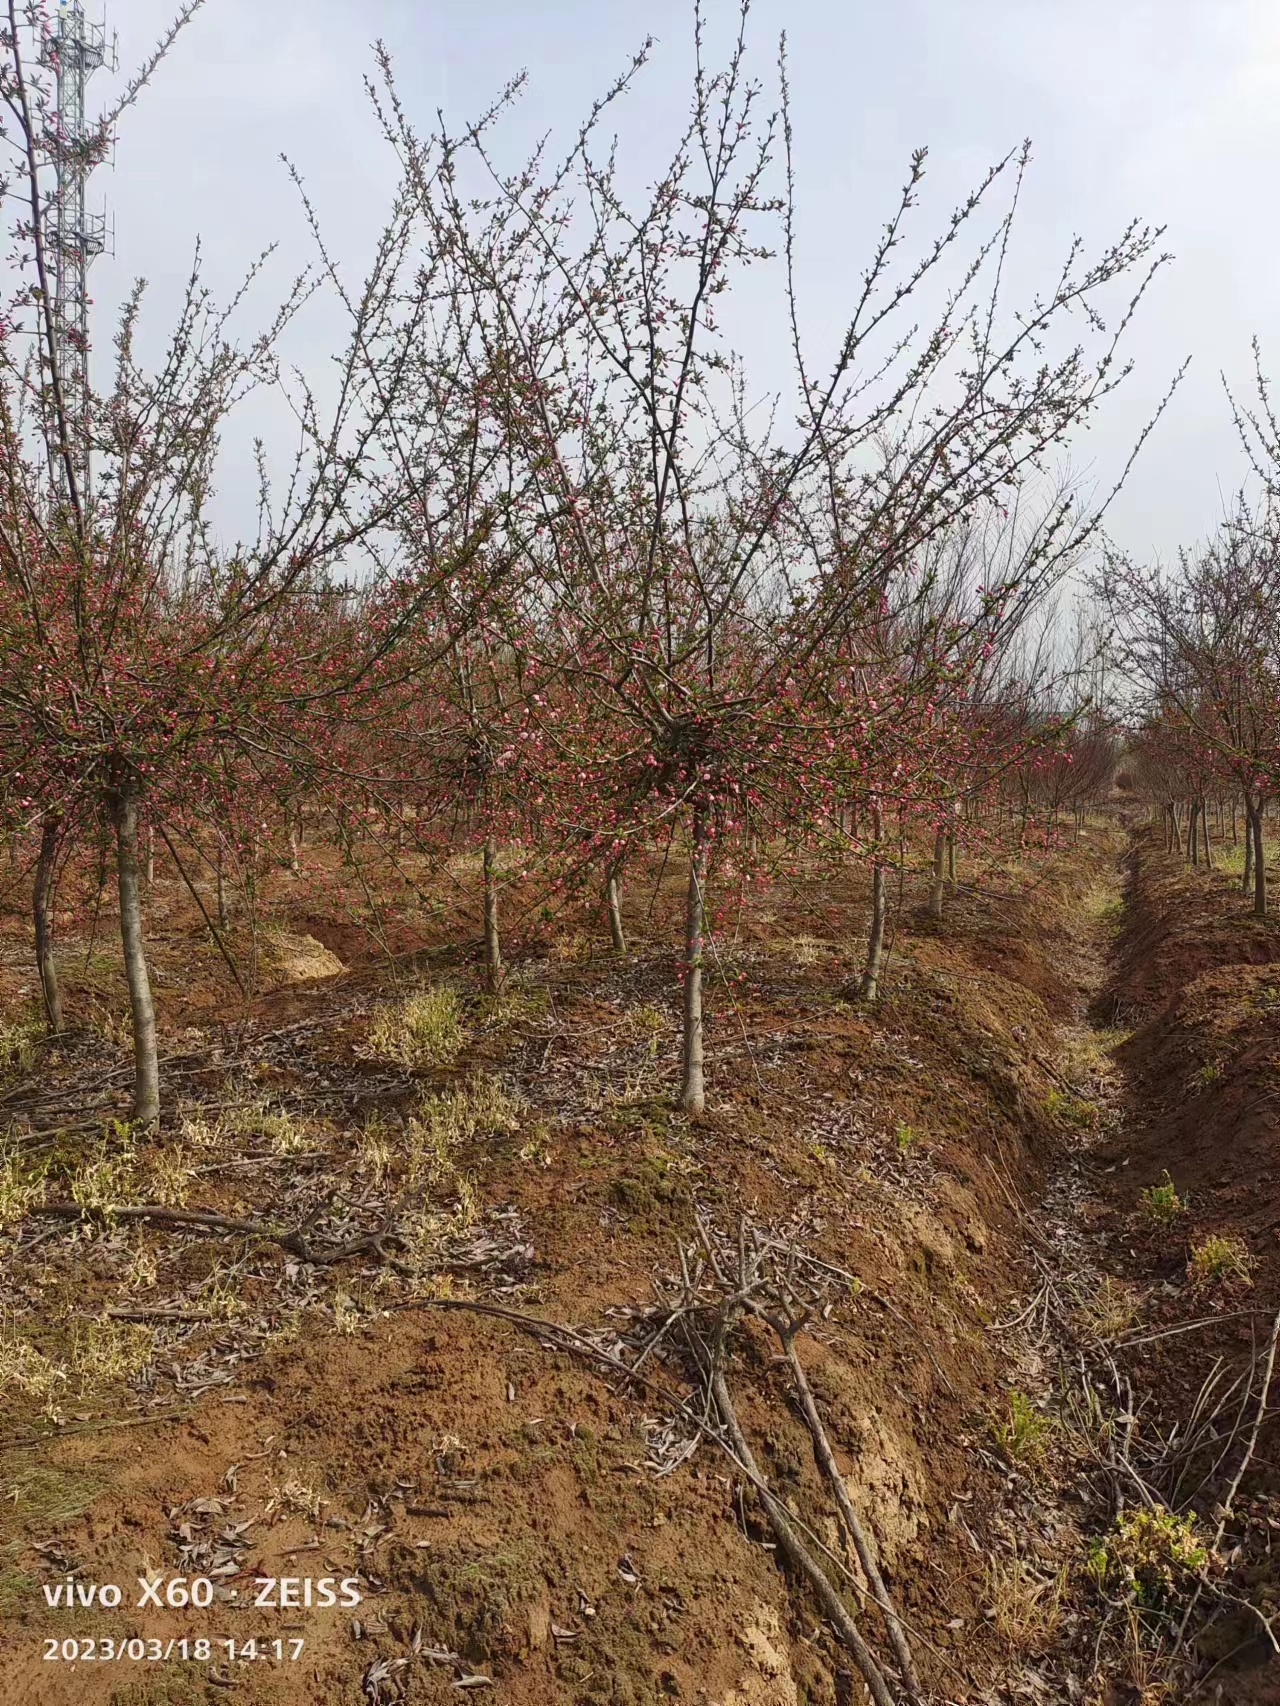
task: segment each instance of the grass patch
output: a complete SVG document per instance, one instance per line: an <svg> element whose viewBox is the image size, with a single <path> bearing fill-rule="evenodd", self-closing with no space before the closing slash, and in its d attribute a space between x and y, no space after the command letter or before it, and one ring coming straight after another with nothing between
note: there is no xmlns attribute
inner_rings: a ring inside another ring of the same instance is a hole
<svg viewBox="0 0 1280 1706"><path fill-rule="evenodd" d="M465 1039L458 998L453 990L444 986L436 986L384 1007L375 1016L368 1035L367 1050L376 1059L396 1064L412 1071L450 1066L461 1050Z"/></svg>
<svg viewBox="0 0 1280 1706"><path fill-rule="evenodd" d="M31 1070L38 1055L40 1041L44 1033L44 1026L38 1014L32 1012L0 1020L0 1080L20 1077Z"/></svg>
<svg viewBox="0 0 1280 1706"><path fill-rule="evenodd" d="M1054 1424L1026 1393L1016 1389L1009 1393L1006 1415L992 1426L994 1437L1010 1462L1028 1464L1038 1462L1043 1456L1054 1429Z"/></svg>
<svg viewBox="0 0 1280 1706"><path fill-rule="evenodd" d="M34 1164L18 1151L0 1149L0 1230L17 1223L43 1199L45 1167L40 1164Z"/></svg>
<svg viewBox="0 0 1280 1706"><path fill-rule="evenodd" d="M1095 1103L1054 1088L1049 1092L1044 1104L1045 1113L1055 1124L1077 1132L1081 1132L1095 1128L1098 1120L1098 1110Z"/></svg>

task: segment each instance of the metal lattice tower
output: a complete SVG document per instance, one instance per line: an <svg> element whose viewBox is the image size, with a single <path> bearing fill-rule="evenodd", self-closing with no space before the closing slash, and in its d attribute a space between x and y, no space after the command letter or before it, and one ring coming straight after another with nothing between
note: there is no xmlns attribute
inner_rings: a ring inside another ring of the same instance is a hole
<svg viewBox="0 0 1280 1706"><path fill-rule="evenodd" d="M56 77L56 132L52 148L57 182L46 208L45 235L52 273L58 375L72 434L72 457L83 499L88 499L91 474L90 458L89 329L87 278L89 264L106 249L106 216L89 212L86 203L87 178L95 163L96 131L90 131L86 119L86 87L88 78L110 58L105 28L86 19L80 0L62 0L43 45L43 58Z"/></svg>

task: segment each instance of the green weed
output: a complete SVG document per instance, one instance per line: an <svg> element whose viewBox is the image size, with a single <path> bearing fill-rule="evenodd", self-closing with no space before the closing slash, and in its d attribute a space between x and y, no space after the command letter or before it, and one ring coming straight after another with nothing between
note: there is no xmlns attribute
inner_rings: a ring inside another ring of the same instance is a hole
<svg viewBox="0 0 1280 1706"><path fill-rule="evenodd" d="M1055 1123L1075 1131L1089 1130L1097 1125L1098 1111L1095 1103L1054 1088L1046 1098L1044 1106L1047 1116Z"/></svg>
<svg viewBox="0 0 1280 1706"><path fill-rule="evenodd" d="M1144 1189L1140 1194L1139 1203L1144 1217L1155 1224L1165 1226L1172 1224L1178 1217L1187 1211L1188 1200L1178 1193L1169 1173L1165 1170L1160 1181Z"/></svg>
<svg viewBox="0 0 1280 1706"><path fill-rule="evenodd" d="M1016 1463L1034 1463L1041 1458L1053 1431L1054 1424L1026 1393L1016 1389L1010 1392L1006 1416L994 1425L993 1432L998 1443L1009 1460Z"/></svg>
<svg viewBox="0 0 1280 1706"><path fill-rule="evenodd" d="M1197 1578L1214 1560L1209 1547L1201 1540L1193 1516L1180 1516L1163 1507L1134 1509L1120 1514L1108 1534L1092 1543L1086 1555L1086 1570L1100 1590L1127 1599L1143 1609L1171 1615L1191 1591Z"/></svg>

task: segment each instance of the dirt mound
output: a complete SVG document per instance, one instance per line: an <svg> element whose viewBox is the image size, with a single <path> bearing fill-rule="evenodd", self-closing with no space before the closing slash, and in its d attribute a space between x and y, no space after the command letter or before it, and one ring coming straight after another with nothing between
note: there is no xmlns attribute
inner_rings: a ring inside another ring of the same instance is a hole
<svg viewBox="0 0 1280 1706"><path fill-rule="evenodd" d="M311 935L272 930L264 933L264 951L262 957L269 977L286 982L297 982L338 976L346 968L338 956Z"/></svg>

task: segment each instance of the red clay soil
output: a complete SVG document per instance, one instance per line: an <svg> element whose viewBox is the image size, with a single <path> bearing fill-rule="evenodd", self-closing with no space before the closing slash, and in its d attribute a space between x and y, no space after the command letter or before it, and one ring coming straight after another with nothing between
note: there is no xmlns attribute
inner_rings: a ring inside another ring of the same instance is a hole
<svg viewBox="0 0 1280 1706"><path fill-rule="evenodd" d="M1269 1332L1280 1301L1280 931L1275 920L1254 918L1237 879L1191 867L1164 851L1156 831L1137 832L1124 861L1125 909L1109 982L1096 1004L1097 1021L1132 1031L1115 1052L1128 1077L1126 1119L1093 1153L1097 1219L1113 1269L1135 1282L1144 1292L1143 1319L1130 1336L1148 1341L1115 1353L1140 1399L1139 1433L1170 1440L1167 1498L1191 1499L1211 1532L1257 1416ZM1226 1583L1272 1615L1280 1605L1280 1568L1271 1551L1280 1525L1280 1378L1273 1387L1226 1535L1233 1548ZM1214 1615L1198 1643L1203 1668L1214 1667L1202 1691L1180 1697L1253 1704L1280 1701L1280 1662L1256 1615L1227 1607ZM1189 1274L1189 1254L1213 1237L1246 1246L1251 1276L1208 1283ZM1250 1385L1237 1390L1186 1458L1180 1458L1199 1399L1202 1414L1218 1406L1234 1380L1252 1370ZM1141 1192L1171 1182L1182 1209L1160 1223L1140 1207Z"/></svg>
<svg viewBox="0 0 1280 1706"><path fill-rule="evenodd" d="M1016 1544L1050 1571L1072 1563L1076 1541L992 1443L1014 1374L1008 1337L988 1330L1026 1290L1025 1252L1012 1202L1035 1199L1064 1135L1050 1119L1056 1029L1078 1006L1077 945L1081 899L1108 856L1085 847L1033 866L984 870L937 929L911 886L899 913L886 997L873 1013L846 999L866 921L862 887L818 872L745 904L710 1022L711 1107L697 1122L670 1112L675 1053L674 888L633 882L635 952L623 962L603 950L594 916L526 923L513 996L495 1008L475 982L473 895L452 884L430 908L405 898L390 927L360 919L357 883L315 851L307 880L280 878L272 914L336 951L348 970L239 999L178 882L159 870L149 909L172 1108L162 1137L138 1154L109 1122L126 1082L121 1036L105 1019L29 1069L8 1105L47 1166L50 1198L83 1188L88 1164L119 1165L115 1200L156 1200L155 1148L189 1169L185 1206L292 1228L328 1245L387 1226L402 1206L405 1156L451 1088L496 1076L516 1111L510 1120L476 1119L431 1177L436 1242L410 1262L401 1241L320 1268L261 1238L108 1219L78 1227L29 1214L1 1235L4 1367L23 1373L0 1393L0 1689L5 1706L451 1702L467 1689L514 1706L632 1706L676 1699L725 1706L828 1706L845 1663L803 1586L785 1575L748 1489L707 1442L669 1474L671 1405L501 1320L402 1304L416 1297L475 1300L618 1335L697 1221L791 1228L811 1254L856 1277L800 1348L850 1489L872 1531L936 1700L1075 1699L1081 1690L1047 1633L1016 1653L988 1616L990 1560ZM818 1534L840 1543L807 1438L764 1339L744 1331L730 1367L741 1416L764 1473ZM450 1070L415 1075L368 1057L376 1003L395 994L375 948L388 939L460 994L468 1042ZM75 1348L107 1308L198 1316L143 1324L155 1341L129 1372L88 1365ZM76 916L63 921L69 1011L110 1012L115 971ZM359 1606L251 1607L255 1577L353 1578ZM139 1576L212 1576L220 1591L208 1611L131 1608ZM44 1590L66 1580L123 1586L122 1609L49 1609ZM65 1658L59 1643L87 1637L159 1641L161 1659ZM10 1016L30 994L22 920L14 911L4 954ZM208 1658L169 1646L212 1638Z"/></svg>

